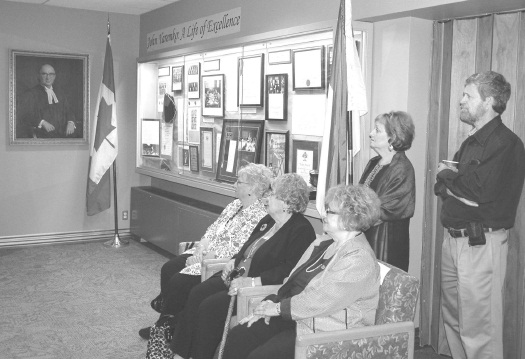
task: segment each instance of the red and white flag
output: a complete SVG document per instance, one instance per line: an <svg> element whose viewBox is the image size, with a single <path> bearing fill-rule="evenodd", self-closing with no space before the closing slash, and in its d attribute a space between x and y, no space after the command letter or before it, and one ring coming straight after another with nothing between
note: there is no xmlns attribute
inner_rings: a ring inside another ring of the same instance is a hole
<svg viewBox="0 0 525 359"><path fill-rule="evenodd" d="M96 214L109 208L111 204L110 168L117 156L118 150L117 125L114 75L113 68L113 61L110 38L109 23L108 21L108 31L103 76L99 92L91 146L87 192L87 214L92 215Z"/></svg>
<svg viewBox="0 0 525 359"><path fill-rule="evenodd" d="M331 145L323 145L321 151L316 199L316 208L321 216L325 215L324 203L326 191L337 184L346 184L348 180L348 167L352 164L348 159L351 148L351 134L352 126L349 116L349 111L354 111L357 117L367 112L366 92L357 50L353 36L351 22L351 0L341 0L334 44L331 74L326 105L325 123L322 143Z"/></svg>

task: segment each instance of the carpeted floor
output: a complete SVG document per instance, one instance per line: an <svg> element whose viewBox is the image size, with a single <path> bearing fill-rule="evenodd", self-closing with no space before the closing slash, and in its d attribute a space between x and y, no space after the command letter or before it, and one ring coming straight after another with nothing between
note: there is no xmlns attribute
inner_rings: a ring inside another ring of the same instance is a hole
<svg viewBox="0 0 525 359"><path fill-rule="evenodd" d="M154 322L159 316L149 307L149 301L158 294L160 268L167 258L135 241L131 241L130 245L116 249L104 246L101 242L35 246L16 248L0 249L0 359L26 358L30 359L117 358L137 359L145 357L146 342L137 335L138 329Z"/></svg>
<svg viewBox="0 0 525 359"><path fill-rule="evenodd" d="M138 336L138 329L151 324L159 317L151 308L148 302L158 294L160 268L167 259L163 252L151 249L150 245L145 245L132 240L129 246L116 249L106 247L100 242L33 246L14 248L0 249L0 359L134 359L145 358L147 342ZM428 359L445 358L435 354L429 347L416 350L416 359Z"/></svg>

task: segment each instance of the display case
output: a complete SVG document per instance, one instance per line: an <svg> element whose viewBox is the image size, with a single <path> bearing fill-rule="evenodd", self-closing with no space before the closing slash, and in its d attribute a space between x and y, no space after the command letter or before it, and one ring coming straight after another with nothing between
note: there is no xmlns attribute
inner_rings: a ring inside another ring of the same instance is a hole
<svg viewBox="0 0 525 359"><path fill-rule="evenodd" d="M238 169L250 162L265 163L271 167L275 161L264 158L271 152L265 139L267 133L287 133L286 142L305 141L321 144L324 128L327 87L332 53L333 32L331 28L292 35L288 34L265 40L217 50L178 54L173 56L144 61L139 60L138 69L137 169L141 173L179 183L225 194L234 193L232 184L236 181ZM275 169L276 174L294 168L292 164L293 153L282 154L282 158L289 163L280 163ZM158 151L151 155L151 143L143 143L143 139L159 139ZM363 50L365 33L361 31L355 31L355 37L359 44L358 48ZM152 119L157 119L158 129L152 126ZM318 164L310 161L311 170L316 169ZM282 150L291 151L293 146L285 145Z"/></svg>

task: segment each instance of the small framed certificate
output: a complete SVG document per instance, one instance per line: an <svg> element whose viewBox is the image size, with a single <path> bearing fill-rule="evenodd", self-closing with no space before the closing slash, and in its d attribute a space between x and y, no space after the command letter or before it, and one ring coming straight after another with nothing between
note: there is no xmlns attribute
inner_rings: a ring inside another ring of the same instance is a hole
<svg viewBox="0 0 525 359"><path fill-rule="evenodd" d="M214 129L211 127L201 127L200 129L201 161L201 170L204 172L214 172L215 155L214 136Z"/></svg>
<svg viewBox="0 0 525 359"><path fill-rule="evenodd" d="M204 61L203 66L203 70L204 72L215 71L219 71L220 69L220 59L216 59L214 60Z"/></svg>
<svg viewBox="0 0 525 359"><path fill-rule="evenodd" d="M189 162L190 170L193 172L198 172L199 170L199 147L195 145L190 145L189 148Z"/></svg>
<svg viewBox="0 0 525 359"><path fill-rule="evenodd" d="M263 106L263 92L264 54L259 55L239 58L238 63L238 107L259 107Z"/></svg>
<svg viewBox="0 0 525 359"><path fill-rule="evenodd" d="M324 63L325 61L324 52L324 45L316 48L296 50L293 53L293 90L318 89L325 89Z"/></svg>
<svg viewBox="0 0 525 359"><path fill-rule="evenodd" d="M279 131L266 131L265 148L265 165L273 171L275 177L288 172L288 165L289 159L288 152L289 148L288 131L283 132Z"/></svg>
<svg viewBox="0 0 525 359"><path fill-rule="evenodd" d="M279 51L269 52L268 55L268 61L269 65L282 64L286 64L291 63L291 50L282 50L284 51Z"/></svg>
<svg viewBox="0 0 525 359"><path fill-rule="evenodd" d="M292 159L292 171L298 174L304 178L307 184L309 183L310 179L310 171L318 169L319 154L320 142L318 141L297 140L293 140Z"/></svg>

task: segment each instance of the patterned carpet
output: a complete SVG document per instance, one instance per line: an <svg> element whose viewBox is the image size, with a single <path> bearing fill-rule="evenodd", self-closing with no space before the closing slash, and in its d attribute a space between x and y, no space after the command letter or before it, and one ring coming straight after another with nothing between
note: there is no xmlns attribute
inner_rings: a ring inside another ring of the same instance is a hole
<svg viewBox="0 0 525 359"><path fill-rule="evenodd" d="M119 358L136 359L145 357L146 342L138 336L137 330L154 322L159 316L149 307L149 301L158 294L160 268L167 259L163 256L132 239L129 246L116 249L104 246L101 242L35 246L16 248L0 249L0 359L28 358L33 359Z"/></svg>
<svg viewBox="0 0 525 359"><path fill-rule="evenodd" d="M145 359L147 342L138 336L138 329L151 324L159 317L150 307L149 301L158 294L160 266L167 261L166 252L151 249L151 245L144 245L132 240L129 246L116 249L106 247L100 242L33 246L16 248L0 249L0 359ZM430 347L416 349L415 359L445 358L437 355Z"/></svg>

